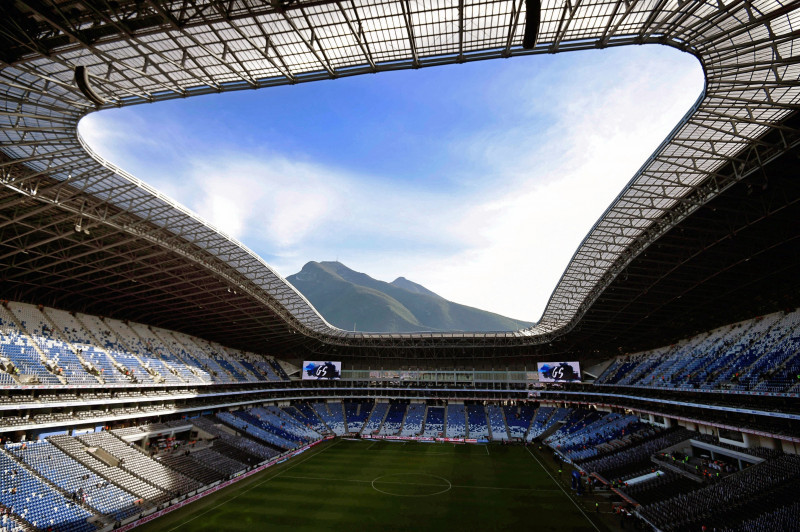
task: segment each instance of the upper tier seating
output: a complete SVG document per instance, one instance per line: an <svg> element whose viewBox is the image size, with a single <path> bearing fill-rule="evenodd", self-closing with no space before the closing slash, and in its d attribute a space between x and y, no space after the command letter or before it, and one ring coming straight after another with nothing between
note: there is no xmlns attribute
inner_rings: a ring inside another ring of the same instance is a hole
<svg viewBox="0 0 800 532"><path fill-rule="evenodd" d="M11 302L5 307L0 306L0 356L9 360L15 369L0 370L0 385L49 385L108 386L134 384L198 385L215 383L262 382L288 379L284 371L274 360L250 353L246 353L183 334L138 324L20 303Z"/></svg>
<svg viewBox="0 0 800 532"><path fill-rule="evenodd" d="M31 382L30 378L42 384L56 385L61 383L60 379L48 370L42 358L33 342L17 325L11 314L4 308L0 307L0 356L8 358L15 365L17 377L23 378L27 382Z"/></svg>
<svg viewBox="0 0 800 532"><path fill-rule="evenodd" d="M800 308L789 312L780 312L721 327L713 331L703 333L673 345L631 355L614 361L597 380L596 384L609 384L703 390L726 390L762 392L779 394L800 392L800 381L797 377L800 366Z"/></svg>

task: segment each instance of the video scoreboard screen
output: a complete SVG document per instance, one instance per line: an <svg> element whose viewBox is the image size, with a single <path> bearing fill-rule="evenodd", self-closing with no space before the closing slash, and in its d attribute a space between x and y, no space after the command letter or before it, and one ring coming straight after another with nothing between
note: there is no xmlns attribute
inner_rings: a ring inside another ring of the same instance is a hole
<svg viewBox="0 0 800 532"><path fill-rule="evenodd" d="M546 362L544 363L538 363L539 382L581 382L581 376L579 362Z"/></svg>
<svg viewBox="0 0 800 532"><path fill-rule="evenodd" d="M304 380L337 380L341 379L341 362L335 361L304 361L303 365L302 378Z"/></svg>

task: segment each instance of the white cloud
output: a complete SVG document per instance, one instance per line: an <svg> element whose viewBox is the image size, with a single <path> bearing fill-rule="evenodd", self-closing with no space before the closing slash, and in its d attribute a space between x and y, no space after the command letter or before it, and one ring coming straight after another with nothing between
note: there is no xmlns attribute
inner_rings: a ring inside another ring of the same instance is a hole
<svg viewBox="0 0 800 532"><path fill-rule="evenodd" d="M699 67L675 51L655 48L652 54L635 48L630 61L622 52L589 54L572 62L569 69L558 63L523 79L498 77L474 91L472 105L488 107L492 118L466 132L452 134L441 147L442 155L453 159L452 188L432 192L424 185L360 175L348 170L268 152L246 153L227 147L193 146L190 133L171 123L155 131L146 124L129 122L123 128L111 117L92 115L81 123L81 132L99 152L159 188L261 254L285 277L295 272L308 260L337 260L385 281L403 275L454 301L530 321L538 319L563 270L585 234L627 182L694 101L703 85ZM163 163L166 147L181 138L174 165ZM126 148L160 154L144 163ZM536 65L536 58L525 58L529 65Z"/></svg>

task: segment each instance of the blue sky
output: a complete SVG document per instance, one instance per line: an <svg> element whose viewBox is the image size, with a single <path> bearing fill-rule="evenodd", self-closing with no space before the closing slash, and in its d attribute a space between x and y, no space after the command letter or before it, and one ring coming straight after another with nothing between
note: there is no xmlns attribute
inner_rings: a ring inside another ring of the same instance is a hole
<svg viewBox="0 0 800 532"><path fill-rule="evenodd" d="M702 69L693 57L663 46L641 46L565 54L513 58L194 98L94 113L80 123L80 132L99 154L164 192L257 252L284 277L297 272L308 260L337 260L387 282L404 275L449 299L523 320L537 321L570 258L595 221L699 96L703 87Z"/></svg>

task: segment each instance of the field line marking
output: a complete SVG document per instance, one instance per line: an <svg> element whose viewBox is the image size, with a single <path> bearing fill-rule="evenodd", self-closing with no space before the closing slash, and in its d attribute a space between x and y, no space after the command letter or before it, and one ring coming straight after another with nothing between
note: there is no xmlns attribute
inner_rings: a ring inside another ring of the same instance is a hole
<svg viewBox="0 0 800 532"><path fill-rule="evenodd" d="M490 486L456 485L452 484L452 488L467 489L483 489L492 490L515 491L559 492L559 489L524 488L500 487ZM334 482L370 483L375 481L356 479L347 479L320 477L301 476L291 475L283 475L283 478L289 479L310 480L314 480ZM429 486L438 486L438 484L416 483L389 481L382 480L377 483Z"/></svg>
<svg viewBox="0 0 800 532"><path fill-rule="evenodd" d="M343 440L338 440L331 445L326 447L320 451L313 454L287 468L282 470L266 479L251 486L245 490L241 491L234 496L206 510L194 517L168 530L168 532L171 532L180 528L198 518L222 506L244 494L267 482L303 463L311 459L333 447Z"/></svg>
<svg viewBox="0 0 800 532"><path fill-rule="evenodd" d="M488 445L487 445L483 448L485 448L487 456L489 456L490 455L488 447Z"/></svg>
<svg viewBox="0 0 800 532"><path fill-rule="evenodd" d="M545 467L541 462L530 450L527 446L525 447L528 452L536 461L543 470L548 474L555 484L559 487L566 497L570 500L586 519L590 522L597 532L601 532L600 531L596 524L592 521L584 511L577 503L564 489L561 485L552 475Z"/></svg>

